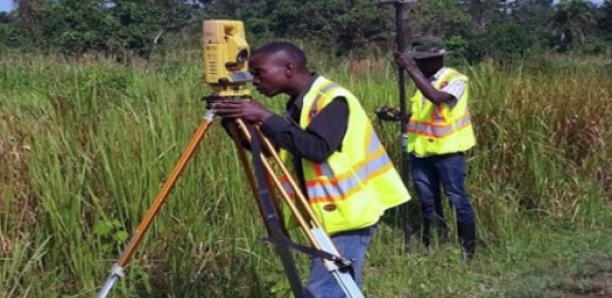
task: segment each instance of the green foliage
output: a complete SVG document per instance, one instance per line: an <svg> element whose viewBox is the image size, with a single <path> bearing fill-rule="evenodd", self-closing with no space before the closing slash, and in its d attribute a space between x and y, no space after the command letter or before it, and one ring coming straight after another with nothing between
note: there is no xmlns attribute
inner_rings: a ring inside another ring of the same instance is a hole
<svg viewBox="0 0 612 298"><path fill-rule="evenodd" d="M155 31L158 29L159 20L153 17L158 13L154 6L145 5L132 1L116 1L116 6L110 9L111 16L109 18L113 20L115 29L109 32L107 47L107 51L116 54L122 51L134 51L140 56L147 57L152 50Z"/></svg>
<svg viewBox="0 0 612 298"><path fill-rule="evenodd" d="M470 27L471 17L465 8L457 0L432 0L430 1L419 1L409 10L407 22L407 29L411 32L410 36L431 35L435 35L444 38L456 35L461 35L468 31Z"/></svg>
<svg viewBox="0 0 612 298"><path fill-rule="evenodd" d="M11 23L13 21L11 15L10 15L6 12L0 12L0 24L4 24Z"/></svg>
<svg viewBox="0 0 612 298"><path fill-rule="evenodd" d="M464 51L464 54L468 61L477 61L485 57L490 57L505 61L513 61L517 59L522 58L543 44L542 40L538 40L536 34L529 34L529 29L514 23L500 23L492 26L486 31L474 34L469 37L468 45Z"/></svg>
<svg viewBox="0 0 612 298"><path fill-rule="evenodd" d="M468 12L471 17L472 26L474 30L479 31L486 30L491 24L495 22L501 18L501 14L500 14L503 2L496 0L457 0Z"/></svg>
<svg viewBox="0 0 612 298"><path fill-rule="evenodd" d="M581 42L576 44L572 46L571 51L573 54L586 55L612 55L612 43L601 38L591 36L587 36Z"/></svg>
<svg viewBox="0 0 612 298"><path fill-rule="evenodd" d="M178 0L51 0L20 1L15 17L1 14L0 21L11 24L0 29L0 40L5 47L39 48L79 56L86 52L101 52L124 62L134 56L149 58L154 51L163 55L178 47L198 48L201 32L201 21L209 18L244 20L251 44L256 45L274 39L289 39L337 55L348 55L360 59L370 54L389 50L394 47L394 13L392 7L380 5L378 0L315 0L309 1L287 0L223 0L219 1L201 0L188 1ZM531 50L525 47L529 42L537 50L551 47L559 51L566 51L579 45L584 48L587 37L599 37L612 40L612 4L606 0L599 9L583 0L565 0L554 6L552 0L517 0L513 1L481 0L427 0L405 5L405 28L407 39L425 35L436 35L446 39L454 38L450 45L458 52L474 61L488 56L501 57L520 57ZM508 35L517 32L516 28L524 28L524 33L517 35L516 45L509 45ZM581 53L599 53L597 49L586 49ZM496 41L497 34L502 40Z"/></svg>
<svg viewBox="0 0 612 298"><path fill-rule="evenodd" d="M297 38L310 40L318 43L321 48L344 54L353 53L358 55L372 48L376 44L387 39L393 24L392 11L378 4L377 0L360 0L356 1L336 0L316 0L310 1L288 0L252 0L250 1L222 1L210 8L214 17L227 16L242 20L247 24L247 30L253 35L273 36L277 38Z"/></svg>
<svg viewBox="0 0 612 298"><path fill-rule="evenodd" d="M526 1L516 1L521 4L517 6L511 11L510 17L511 17L510 21L515 22L525 28L530 28L529 33L539 35L537 36L547 35L549 32L550 19L552 18L554 11L551 6L552 1L544 0L530 0Z"/></svg>
<svg viewBox="0 0 612 298"><path fill-rule="evenodd" d="M32 43L49 50L58 50L66 54L80 56L86 52L99 52L117 57L123 60L133 56L148 57L155 46L161 44L166 33L177 31L189 25L198 19L201 11L195 6L180 0L158 0L154 1L134 0L119 0L111 1L89 0L57 0L38 3L33 10L28 8L28 26L22 21L18 22L17 32L24 33L26 40L20 40L20 44ZM19 20L26 18L21 16Z"/></svg>
<svg viewBox="0 0 612 298"><path fill-rule="evenodd" d="M364 56L374 48L382 43L392 36L389 32L389 28L393 28L393 19L389 17L389 11L376 3L379 1L354 1L356 4L352 6L338 18L338 27L331 30L338 30L337 34L334 38L339 44L339 53L354 53Z"/></svg>
<svg viewBox="0 0 612 298"><path fill-rule="evenodd" d="M588 34L590 34L594 32L596 24L596 11L594 5L583 0L564 0L557 5L553 16L551 25L553 32L558 39L558 51L566 51L572 44L582 42Z"/></svg>
<svg viewBox="0 0 612 298"><path fill-rule="evenodd" d="M608 41L612 42L612 0L606 0L602 5L600 9L601 12L599 20L599 25L600 29L605 37Z"/></svg>
<svg viewBox="0 0 612 298"><path fill-rule="evenodd" d="M40 15L39 10L49 1L43 0L21 0L17 1L14 1L17 6L16 12L17 16L17 22L24 31L30 33L35 33L40 19Z"/></svg>
<svg viewBox="0 0 612 298"><path fill-rule="evenodd" d="M80 55L86 51L90 50L97 51L103 51L106 47L109 35L115 30L117 26L113 19L108 16L107 11L94 0L58 0L50 3L42 8L40 12L42 17L41 24L42 33L45 37L50 45L62 50L64 53ZM56 16L62 16L60 19Z"/></svg>
<svg viewBox="0 0 612 298"><path fill-rule="evenodd" d="M13 40L16 35L15 32L15 26L11 24L0 24L0 52L7 50L8 47L10 47Z"/></svg>
<svg viewBox="0 0 612 298"><path fill-rule="evenodd" d="M23 47L24 48L31 46L31 42L32 36L36 34L30 31L23 26L23 22L18 18L15 12L10 13L4 12L0 12L0 51L4 51L11 48Z"/></svg>
<svg viewBox="0 0 612 298"><path fill-rule="evenodd" d="M103 243L100 247L101 251L107 254L112 253L113 249L116 245L120 245L128 240L129 235L126 231L122 229L122 225L120 221L116 219L108 221L100 221L94 224L92 231L93 235L99 238L102 243Z"/></svg>

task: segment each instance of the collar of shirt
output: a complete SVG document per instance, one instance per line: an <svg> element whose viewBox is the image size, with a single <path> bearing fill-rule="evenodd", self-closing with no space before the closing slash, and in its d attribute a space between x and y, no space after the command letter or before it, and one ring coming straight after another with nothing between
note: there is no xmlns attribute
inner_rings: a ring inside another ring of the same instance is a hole
<svg viewBox="0 0 612 298"><path fill-rule="evenodd" d="M432 76L426 79L432 84L435 83L442 75L447 69L447 67L442 67Z"/></svg>
<svg viewBox="0 0 612 298"><path fill-rule="evenodd" d="M432 85L435 85L435 83L442 75L446 70L447 69L446 67L442 67L432 76L428 78L427 77L428 82ZM424 107L427 102L427 100L424 95L421 102L421 106Z"/></svg>
<svg viewBox="0 0 612 298"><path fill-rule="evenodd" d="M296 96L292 96L287 103L286 107L287 115L291 117L295 122L299 121L299 117L303 106L303 99L304 97L312 87L314 83L320 76L315 73L311 73L314 77L306 90Z"/></svg>

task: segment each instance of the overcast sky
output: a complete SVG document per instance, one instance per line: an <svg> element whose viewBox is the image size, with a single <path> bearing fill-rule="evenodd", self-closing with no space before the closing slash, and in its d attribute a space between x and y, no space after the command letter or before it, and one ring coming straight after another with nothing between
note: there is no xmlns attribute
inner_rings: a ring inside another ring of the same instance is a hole
<svg viewBox="0 0 612 298"><path fill-rule="evenodd" d="M14 0L0 0L0 11L7 11L12 10L14 5L13 4ZM590 1L599 5L599 4L603 3L604 0L588 0ZM558 0L555 0L555 2L558 2Z"/></svg>
<svg viewBox="0 0 612 298"><path fill-rule="evenodd" d="M0 11L8 11L12 9L13 7L13 0L0 0Z"/></svg>

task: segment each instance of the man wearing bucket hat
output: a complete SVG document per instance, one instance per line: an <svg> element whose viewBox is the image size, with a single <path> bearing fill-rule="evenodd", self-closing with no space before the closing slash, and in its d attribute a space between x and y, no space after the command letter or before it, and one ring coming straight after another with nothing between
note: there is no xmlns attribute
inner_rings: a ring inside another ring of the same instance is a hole
<svg viewBox="0 0 612 298"><path fill-rule="evenodd" d="M462 248L464 259L470 259L474 256L476 244L475 230L475 214L464 186L466 167L464 152L475 145L475 138L470 119L468 107L469 96L468 78L454 69L444 66L444 56L448 53L442 40L431 35L413 40L411 51L404 53L394 53L395 62L409 74L416 86L417 90L412 100L411 114L408 125L408 144L407 149L409 153L414 186L420 199L423 219L423 243L429 247L431 240L431 229L435 226L440 241L446 241L448 237L448 228L445 220L440 197L440 185L451 202L456 214L458 238Z"/></svg>

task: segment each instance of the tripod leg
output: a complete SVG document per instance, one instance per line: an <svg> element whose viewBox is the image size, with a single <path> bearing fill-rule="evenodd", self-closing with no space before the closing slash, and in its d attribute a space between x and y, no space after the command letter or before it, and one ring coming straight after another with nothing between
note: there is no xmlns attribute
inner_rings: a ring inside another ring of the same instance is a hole
<svg viewBox="0 0 612 298"><path fill-rule="evenodd" d="M298 198L303 208L309 217L312 224L311 228L303 226L303 230L310 240L312 245L318 249L341 257L339 252L330 238L324 230L312 210L308 201L295 181L292 177L280 158L274 149L274 147L258 128L256 127L257 132L265 144L267 149L274 158L283 173L288 179ZM348 272L340 270L337 263L328 260L322 259L323 262L328 271L332 274L348 298L359 298L364 297L356 283L352 275ZM289 197L283 193L286 202L290 202ZM294 214L300 212L290 205ZM283 190L282 185L278 184L282 192Z"/></svg>
<svg viewBox="0 0 612 298"><path fill-rule="evenodd" d="M261 152L252 152L259 155L263 165L272 177L284 200L292 211L305 234L313 247L336 256L340 256L339 252L316 218L305 197L301 192L280 159L274 148L267 138L263 135L256 126L259 137L264 143L268 151L273 156L285 175L289 178L296 193L301 200L304 209L310 217L310 223L312 227L306 222L297 207L292 201L282 186L279 179L273 175L274 173L272 169ZM322 259L327 269L334 277L342 289L349 298L360 298L364 297L352 276L349 272L341 271L336 263L326 259ZM245 124L240 119L236 123L248 141L253 138L250 134Z"/></svg>
<svg viewBox="0 0 612 298"><path fill-rule="evenodd" d="M184 150L151 206L140 223L132 238L122 253L118 262L114 264L108 277L104 285L96 297L106 297L118 279L123 276L123 272L130 260L133 254L148 230L153 220L166 200L170 192L190 160L211 124L213 119L214 114L209 113L200 123L190 141Z"/></svg>
<svg viewBox="0 0 612 298"><path fill-rule="evenodd" d="M283 237L283 224L279 216L279 213L274 203L271 195L267 173L264 170L264 165L265 158L261 152L261 147L257 139L251 139L251 149L253 152L253 166L257 182L257 187L254 191L258 200L263 219L271 238L279 238ZM281 260L283 266L291 287L293 293L295 297L299 298L303 297L304 293L298 270L289 247L276 242L274 247ZM250 171L247 175L253 175ZM247 168L246 164L242 165Z"/></svg>
<svg viewBox="0 0 612 298"><path fill-rule="evenodd" d="M314 213L310 207L308 200L302 192L297 183L283 163L273 146L270 142L261 132L258 127L257 131L261 138L273 157L275 161L279 166L284 175L287 177L289 183L294 190L296 190L296 196L308 214L313 223L313 225L318 227L322 226Z"/></svg>
<svg viewBox="0 0 612 298"><path fill-rule="evenodd" d="M279 191L284 201L288 206L290 208L302 230L306 232L306 235L309 240L317 249L322 248L317 244L313 235L309 233L310 229L310 225L308 221L304 218L298 208L292 200L286 191L282 186L282 184L279 179L275 175L273 170L269 163L265 160L265 156L261 153L260 154L263 166L266 170L267 174L272 180ZM250 142L253 139L248 129L245 124L241 120L237 120L237 125L246 140ZM266 144L267 150L272 154L276 154L274 149L271 145L267 139L262 137L260 139L264 140L264 144ZM295 185L296 194L302 194L298 187L296 183Z"/></svg>
<svg viewBox="0 0 612 298"><path fill-rule="evenodd" d="M254 175L247 158L244 149L242 148L240 136L236 128L236 123L230 123L228 129L230 134L234 142L237 149L238 153L239 160L247 177L248 182L253 194L254 199L258 197L258 190ZM270 191L271 196L275 198L275 194L273 192L272 181L270 176L266 174L266 185ZM265 216L262 209L261 202L256 199L259 210L262 220ZM264 221L268 234L271 234L270 227ZM283 233L286 235L289 235L284 226L282 226ZM276 210L279 210L279 206L275 204Z"/></svg>
<svg viewBox="0 0 612 298"><path fill-rule="evenodd" d="M238 157L240 162L247 177L247 180L252 191L254 197L258 197L257 189L257 185L251 169L249 165L248 160L242 147L241 144L240 138L236 129L235 124L231 123L228 127L229 132L234 142L238 153ZM257 207L258 206L260 214L263 218L264 214L261 206L258 201Z"/></svg>

